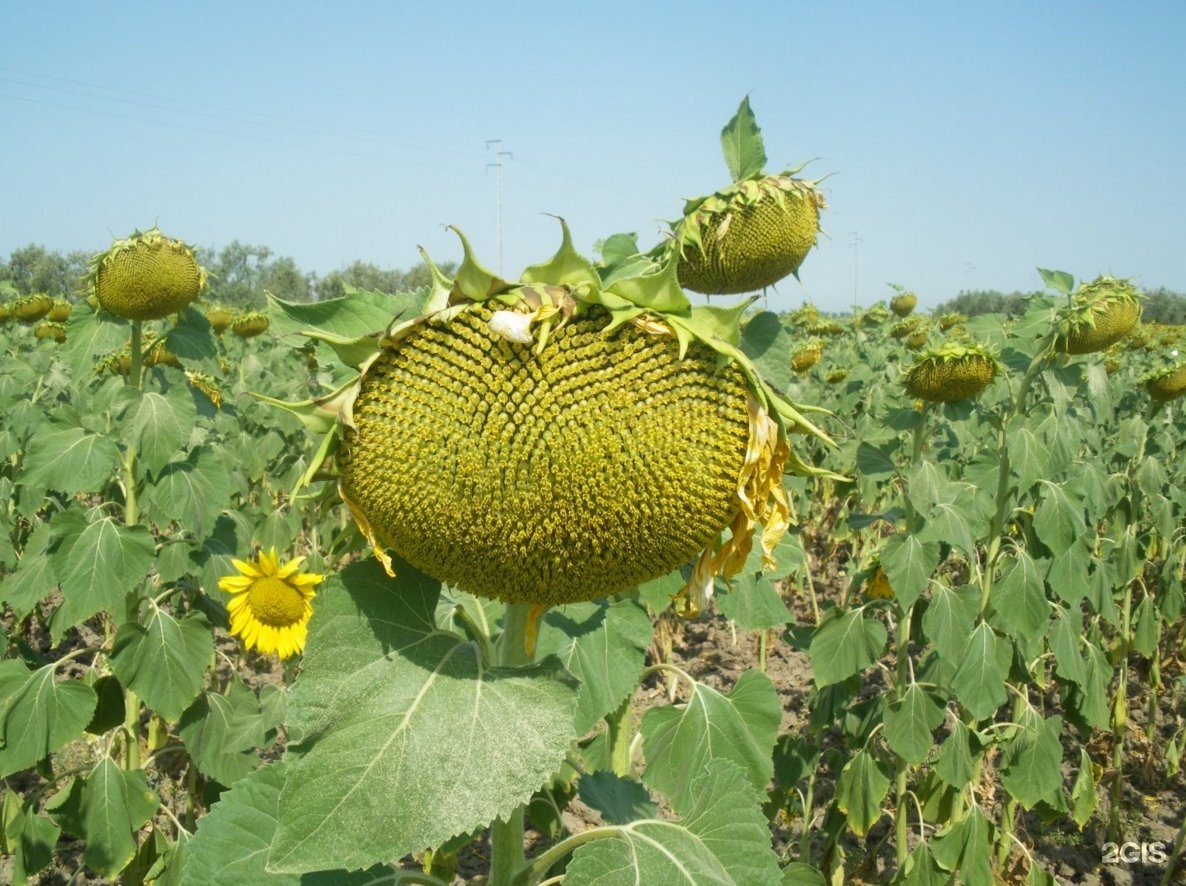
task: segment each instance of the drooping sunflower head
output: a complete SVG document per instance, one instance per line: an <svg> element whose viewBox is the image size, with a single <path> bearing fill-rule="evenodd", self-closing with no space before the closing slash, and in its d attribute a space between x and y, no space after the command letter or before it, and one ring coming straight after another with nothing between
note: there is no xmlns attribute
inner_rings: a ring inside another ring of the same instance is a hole
<svg viewBox="0 0 1186 886"><path fill-rule="evenodd" d="M299 557L281 565L273 547L268 553L261 551L254 561L232 560L239 574L226 576L219 580L219 588L232 596L227 604L231 634L240 638L246 648L287 658L303 651L316 586L325 578L319 574L299 572L305 558Z"/></svg>
<svg viewBox="0 0 1186 886"><path fill-rule="evenodd" d="M967 316L958 312L947 312L939 317L937 323L938 327L941 332L946 332L957 326L967 321Z"/></svg>
<svg viewBox="0 0 1186 886"><path fill-rule="evenodd" d="M714 575L735 575L746 561L758 523L765 556L789 526L790 508L782 483L783 471L812 472L788 446L787 428L823 435L795 406L765 386L739 347L742 304L729 309L691 306L669 261L661 270L602 282L594 265L575 252L565 225L562 246L549 262L528 268L517 283L503 280L478 265L463 237L465 257L454 281L435 273L436 286L421 316L391 326L360 365L359 379L321 404L339 417L338 490L379 559L391 570L389 549L424 572L473 594L541 606L595 599L622 591L696 560L682 598L684 612L696 612L711 592Z"/></svg>
<svg viewBox="0 0 1186 886"><path fill-rule="evenodd" d="M890 335L895 338L900 339L906 338L915 331L918 326L918 318L913 318L905 319L898 322L893 325L890 330Z"/></svg>
<svg viewBox="0 0 1186 886"><path fill-rule="evenodd" d="M184 242L165 236L158 229L154 228L142 233L136 230L130 237L116 241L107 251L94 256L88 279L99 304L111 314L131 320L148 320L159 319L181 311L199 296L206 283L206 272L198 263L193 248Z"/></svg>
<svg viewBox="0 0 1186 886"><path fill-rule="evenodd" d="M831 384L839 384L843 382L848 378L849 372L847 369L837 369L829 373L825 379L826 383Z"/></svg>
<svg viewBox="0 0 1186 886"><path fill-rule="evenodd" d="M66 328L64 324L59 322L51 322L47 320L37 325L34 329L34 334L37 339L50 339L60 344L66 341Z"/></svg>
<svg viewBox="0 0 1186 886"><path fill-rule="evenodd" d="M45 319L51 322L58 323L63 323L68 320L72 313L73 307L70 302L64 299L55 299L52 306L46 315Z"/></svg>
<svg viewBox="0 0 1186 886"><path fill-rule="evenodd" d="M711 194L687 201L682 217L673 224L667 249L678 257L678 278L683 289L709 294L733 294L760 291L797 272L818 238L820 213L827 205L818 182L797 177L806 164L771 175L764 171L766 157L762 137L746 98L722 132L722 144L733 183Z"/></svg>
<svg viewBox="0 0 1186 886"><path fill-rule="evenodd" d="M818 339L811 339L799 346L792 354L790 363L792 371L798 374L806 373L818 363L823 351L823 342Z"/></svg>
<svg viewBox="0 0 1186 886"><path fill-rule="evenodd" d="M917 296L914 292L903 290L899 288L898 294L891 299L890 308L893 313L900 318L904 318L910 315L914 310L917 304Z"/></svg>
<svg viewBox="0 0 1186 886"><path fill-rule="evenodd" d="M260 335L269 328L270 320L267 314L261 311L247 311L234 319L230 325L231 331L237 336L244 339L250 338Z"/></svg>
<svg viewBox="0 0 1186 886"><path fill-rule="evenodd" d="M228 329L233 323L235 318L235 314L233 310L225 305L216 304L208 307L205 312L206 317L216 335L220 335Z"/></svg>
<svg viewBox="0 0 1186 886"><path fill-rule="evenodd" d="M1088 354L1104 350L1125 337L1138 325L1141 313L1141 293L1129 281L1104 275L1089 283L1080 285L1071 298L1070 303L1058 313L1059 333L1055 342L1056 349L1072 355Z"/></svg>
<svg viewBox="0 0 1186 886"><path fill-rule="evenodd" d="M1150 397L1162 403L1177 399L1186 393L1186 360L1163 358L1155 360L1153 367L1142 376L1142 380Z"/></svg>
<svg viewBox="0 0 1186 886"><path fill-rule="evenodd" d="M16 299L11 305L11 314L13 318L26 324L31 324L41 320L50 312L53 307L54 302L52 297L45 293L34 293Z"/></svg>
<svg viewBox="0 0 1186 886"><path fill-rule="evenodd" d="M908 394L912 397L931 402L953 402L978 395L995 379L1000 366L989 348L976 344L949 341L923 355L906 373L905 383Z"/></svg>

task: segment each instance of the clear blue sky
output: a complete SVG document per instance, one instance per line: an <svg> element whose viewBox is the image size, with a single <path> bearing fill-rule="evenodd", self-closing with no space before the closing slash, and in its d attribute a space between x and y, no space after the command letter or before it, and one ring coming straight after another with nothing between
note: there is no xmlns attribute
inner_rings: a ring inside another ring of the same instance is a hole
<svg viewBox="0 0 1186 886"><path fill-rule="evenodd" d="M769 301L777 310L812 301L838 311L861 304L890 296L888 280L914 288L926 308L967 288L1040 289L1036 266L1067 270L1080 279L1108 272L1186 292L1186 2L715 2L645 3L309 2L101 3L0 1L0 257L30 242L61 250L101 251L115 237L158 224L166 234L215 248L234 240L265 246L322 275L359 258L389 268L417 264L419 244L440 260L460 257L447 223L463 228L488 266L497 267L495 149L502 149L504 271L510 276L550 255L559 241L553 214L566 217L582 252L616 231L637 231L645 249L690 198L728 184L718 133L747 92L763 131L771 168L819 157L805 172L829 177L822 244Z"/></svg>

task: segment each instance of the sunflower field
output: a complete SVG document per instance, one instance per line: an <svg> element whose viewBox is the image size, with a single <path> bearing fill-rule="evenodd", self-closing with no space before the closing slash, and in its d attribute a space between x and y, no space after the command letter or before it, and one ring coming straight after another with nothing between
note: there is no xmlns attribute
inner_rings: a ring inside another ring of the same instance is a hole
<svg viewBox="0 0 1186 886"><path fill-rule="evenodd" d="M348 291L343 298L238 311L209 302L193 248L156 230L135 233L95 255L87 301L7 292L0 301L0 632L0 881L22 883L298 884L811 884L1180 883L1186 834L1186 472L1177 465L1186 377L1177 328L1140 323L1141 294L1128 280L1038 270L1047 291L1015 316L925 316L908 289L855 315L768 311L754 293L806 267L827 201L798 168L771 175L748 100L721 133L731 184L689 203L663 242L646 252L627 234L600 240L596 259L581 255L561 221L556 252L511 280L487 270L458 231L464 259L450 278L427 259L434 285L415 292Z"/></svg>

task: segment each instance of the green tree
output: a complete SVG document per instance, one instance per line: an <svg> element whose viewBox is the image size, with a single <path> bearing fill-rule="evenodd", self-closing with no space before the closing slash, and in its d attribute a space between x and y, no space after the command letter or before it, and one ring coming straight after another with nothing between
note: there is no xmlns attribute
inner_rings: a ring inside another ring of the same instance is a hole
<svg viewBox="0 0 1186 886"><path fill-rule="evenodd" d="M426 265L421 264L407 271L396 269L382 269L372 263L356 261L344 268L331 272L316 282L315 288L318 301L345 296L348 287L358 289L390 293L414 290L430 285L431 275ZM443 273L450 276L456 269L456 263L447 262L440 266Z"/></svg>
<svg viewBox="0 0 1186 886"><path fill-rule="evenodd" d="M12 251L5 263L0 266L0 281L8 281L22 295L38 292L45 292L56 297L79 298L85 294L85 285L81 282L91 259L86 251L77 250L64 255L40 245L30 244Z"/></svg>

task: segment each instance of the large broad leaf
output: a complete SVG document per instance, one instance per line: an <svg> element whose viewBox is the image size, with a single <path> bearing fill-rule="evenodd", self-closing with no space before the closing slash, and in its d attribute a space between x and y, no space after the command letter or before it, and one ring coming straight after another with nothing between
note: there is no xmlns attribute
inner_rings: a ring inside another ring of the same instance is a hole
<svg viewBox="0 0 1186 886"><path fill-rule="evenodd" d="M88 524L81 524L68 532L52 556L54 573L59 577L63 600L51 619L51 633L56 644L67 632L96 613L105 611L113 615L118 623L124 621L126 598L145 580L152 565L155 549L151 534L142 526L124 526L109 516Z"/></svg>
<svg viewBox="0 0 1186 886"><path fill-rule="evenodd" d="M5 661L0 676L0 690L3 694L3 709L0 713L0 778L30 767L82 734L94 711L97 701L95 693L91 688L75 680L56 680L54 665L47 665L30 673L16 661Z"/></svg>
<svg viewBox="0 0 1186 886"><path fill-rule="evenodd" d="M190 304L181 314L178 320L168 331L165 337L165 348L183 361L195 361L211 359L217 357L218 347L212 328L203 311Z"/></svg>
<svg viewBox="0 0 1186 886"><path fill-rule="evenodd" d="M962 654L979 609L979 595L975 586L969 585L957 590L945 585L938 585L933 589L930 603L922 619L923 632L934 645L940 656L946 662L957 664L962 660Z"/></svg>
<svg viewBox="0 0 1186 886"><path fill-rule="evenodd" d="M924 542L912 534L896 533L886 540L880 554L880 563L903 611L908 610L927 587L931 575L939 564L940 556L939 543L934 541Z"/></svg>
<svg viewBox="0 0 1186 886"><path fill-rule="evenodd" d="M1008 655L1008 642L997 636L987 622L981 622L971 634L964 649L963 658L952 679L952 688L958 701L977 718L982 719L988 717L1008 699L1005 684Z"/></svg>
<svg viewBox="0 0 1186 886"><path fill-rule="evenodd" d="M677 811L690 809L693 803L693 780L713 760L726 759L740 767L756 792L763 791L773 775L772 754L781 717L781 703L772 682L760 671L745 671L729 694L722 694L702 683L695 683L692 697L684 704L655 708L645 713L641 726L647 766L643 781L668 797Z"/></svg>
<svg viewBox="0 0 1186 886"><path fill-rule="evenodd" d="M412 318L419 314L424 299L420 293L401 293L393 295L361 290L353 290L345 297L310 303L288 302L267 294L268 310L274 332L279 335L300 334L312 329L346 339L353 339L384 332L397 317Z"/></svg>
<svg viewBox="0 0 1186 886"><path fill-rule="evenodd" d="M812 637L809 650L815 684L820 688L842 681L864 669L876 661L884 649L887 641L887 633L883 624L876 619L865 615L864 606L838 616L826 619Z"/></svg>
<svg viewBox="0 0 1186 886"><path fill-rule="evenodd" d="M97 359L129 343L130 337L130 325L128 321L105 312L97 311L84 301L80 301L73 306L70 318L66 322L67 340L63 350L72 378L80 381L92 377Z"/></svg>
<svg viewBox="0 0 1186 886"><path fill-rule="evenodd" d="M993 884L991 860L993 841L993 826L984 815L979 806L973 805L965 818L956 824L948 824L932 841L932 851L935 859L948 871L959 871L962 876L961 882L971 884Z"/></svg>
<svg viewBox="0 0 1186 886"><path fill-rule="evenodd" d="M1024 494L1040 479L1045 476L1048 469L1049 453L1048 449L1029 428L1023 427L1010 433L1007 440L1007 449L1013 472L1018 477L1018 491Z"/></svg>
<svg viewBox="0 0 1186 886"><path fill-rule="evenodd" d="M16 570L0 580L0 601L10 606L18 621L34 610L38 603L55 589L58 582L47 550L59 539L59 533L51 524L41 523L36 526L29 538Z"/></svg>
<svg viewBox="0 0 1186 886"><path fill-rule="evenodd" d="M1037 644L1043 635L1050 617L1051 607L1045 597L1044 571L1024 549L1018 549L1012 556L1006 559L1002 574L993 591L991 603L1006 634L1021 643Z"/></svg>
<svg viewBox="0 0 1186 886"><path fill-rule="evenodd" d="M644 820L605 830L605 838L590 840L575 851L564 876L565 886L617 886L624 883L662 884L666 886L702 886L709 883L725 886L778 886L781 877L766 821L757 802L757 795L748 788L744 773L728 760L714 760L690 782L690 805L681 820Z"/></svg>
<svg viewBox="0 0 1186 886"><path fill-rule="evenodd" d="M20 476L21 483L36 486L42 486L71 495L81 492L92 492L100 490L114 473L119 455L118 447L110 437L87 432L80 428L50 428L38 433L25 459L23 472Z"/></svg>
<svg viewBox="0 0 1186 886"><path fill-rule="evenodd" d="M158 798L148 787L143 770L124 771L109 757L105 757L86 778L81 797L82 836L86 842L83 858L87 865L107 877L115 877L132 860L137 848L136 832L148 821L159 804Z"/></svg>
<svg viewBox="0 0 1186 886"><path fill-rule="evenodd" d="M452 836L481 827L521 805L557 770L576 735L577 684L555 658L521 668L492 668L482 661L477 645L433 625L440 584L399 563L399 579L391 580L373 560L352 566L326 582L311 622L301 676L293 687L289 710L290 753L269 869L285 872L361 867L439 845Z"/></svg>
<svg viewBox="0 0 1186 886"><path fill-rule="evenodd" d="M545 617L538 637L537 658L555 654L570 672L581 681L575 729L580 735L589 730L603 717L616 709L635 687L644 666L646 651L651 640L652 626L644 608L633 600L624 599L614 602L604 601L576 604L550 610Z"/></svg>
<svg viewBox="0 0 1186 886"><path fill-rule="evenodd" d="M608 824L627 824L636 820L655 817L658 809L644 786L637 781L619 776L607 769L581 775L578 785L578 795L582 802L601 813L603 820Z"/></svg>
<svg viewBox="0 0 1186 886"><path fill-rule="evenodd" d="M175 386L165 395L150 391L139 395L128 410L124 419L124 433L128 442L138 448L140 460L148 470L155 473L180 454L183 445L188 441L197 417L197 409L193 398L184 387Z"/></svg>
<svg viewBox="0 0 1186 886"><path fill-rule="evenodd" d="M917 764L926 758L934 745L933 732L944 720L944 706L918 684L911 682L900 699L892 702L887 706L884 717L886 739L895 753L911 764Z"/></svg>
<svg viewBox="0 0 1186 886"><path fill-rule="evenodd" d="M925 514L926 524L919 536L924 541L945 542L957 547L970 556L974 555L976 538L982 535L987 530L993 507L992 499L988 492L965 482L950 482L944 492L943 497Z"/></svg>
<svg viewBox="0 0 1186 886"><path fill-rule="evenodd" d="M1061 768L1062 756L1061 734L1062 720L1057 716L1044 719L1031 708L1021 720L1020 728L1006 746L1001 774L1002 782L1009 793L1018 800L1025 809L1031 809L1040 801L1055 803L1061 790L1062 776Z"/></svg>
<svg viewBox="0 0 1186 886"><path fill-rule="evenodd" d="M1042 480L1041 500L1035 511L1033 525L1038 538L1056 555L1062 554L1078 542L1082 542L1085 538L1086 526L1082 505L1071 500L1063 487L1049 481Z"/></svg>
<svg viewBox="0 0 1186 886"><path fill-rule="evenodd" d="M789 354L794 343L794 336L776 313L769 311L761 311L748 320L743 328L739 346L743 353L751 359L761 377L778 388L785 390L790 382L791 374Z"/></svg>
<svg viewBox="0 0 1186 886"><path fill-rule="evenodd" d="M955 719L951 731L941 746L935 765L935 771L942 780L956 789L961 789L975 777L976 772L973 751L973 742L978 752L979 746L974 734L962 721Z"/></svg>
<svg viewBox="0 0 1186 886"><path fill-rule="evenodd" d="M235 676L224 694L206 693L184 712L178 725L178 733L189 754L202 773L226 785L234 783L254 770L259 762L256 750L264 743L267 725L257 696Z"/></svg>
<svg viewBox="0 0 1186 886"><path fill-rule="evenodd" d="M284 781L285 769L282 763L260 769L223 795L200 821L195 835L188 843L179 883L183 886L209 886L213 884L251 884L261 886L360 886L382 882L379 878L384 871L390 876L390 869L362 871L327 870L309 874L276 874L264 870L268 852L278 825L280 791Z"/></svg>
<svg viewBox="0 0 1186 886"><path fill-rule="evenodd" d="M205 447L193 450L185 461L172 461L160 472L146 494L146 501L152 506L154 519L163 524L175 521L184 529L203 539L212 532L220 512L229 503L231 487L227 464L213 450Z"/></svg>
<svg viewBox="0 0 1186 886"><path fill-rule="evenodd" d="M720 133L723 155L733 181L737 182L756 176L762 172L767 161L763 139L747 97L742 100L737 111Z"/></svg>
<svg viewBox="0 0 1186 886"><path fill-rule="evenodd" d="M888 794L890 779L879 762L865 749L861 749L843 768L837 783L836 794L837 805L846 817L848 825L857 836L864 836L881 815L881 805Z"/></svg>
<svg viewBox="0 0 1186 886"><path fill-rule="evenodd" d="M730 592L716 596L717 605L721 612L741 629L746 631L763 630L780 627L794 620L778 589L769 576L747 571L734 579Z"/></svg>
<svg viewBox="0 0 1186 886"><path fill-rule="evenodd" d="M214 652L214 641L211 626L202 613L190 613L180 620L155 605L150 606L143 623L127 622L117 632L112 659L113 670L123 685L135 691L151 709L169 721L177 721L202 688L204 672Z"/></svg>

